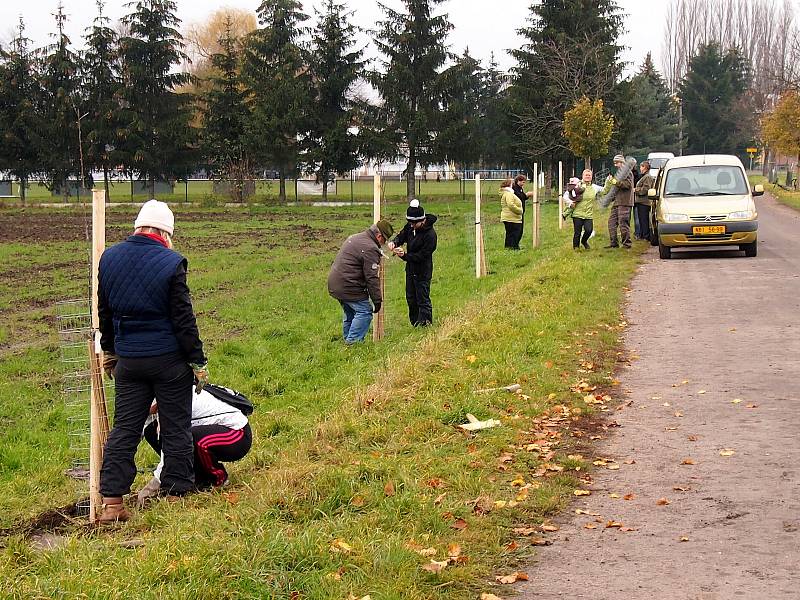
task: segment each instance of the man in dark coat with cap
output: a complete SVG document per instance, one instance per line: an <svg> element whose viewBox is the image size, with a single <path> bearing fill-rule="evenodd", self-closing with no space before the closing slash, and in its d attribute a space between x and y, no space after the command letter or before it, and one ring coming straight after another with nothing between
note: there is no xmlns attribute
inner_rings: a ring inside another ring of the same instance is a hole
<svg viewBox="0 0 800 600"><path fill-rule="evenodd" d="M437 247L437 234L433 227L438 218L434 214L427 215L417 199L413 199L407 211L407 224L389 245L394 254L406 262L406 298L409 310L409 320L414 327L431 325L433 319L430 289L433 270L433 254ZM406 249L401 248L405 243Z"/></svg>
<svg viewBox="0 0 800 600"><path fill-rule="evenodd" d="M382 296L380 282L381 246L386 243L393 233L393 228L387 220L381 220L364 231L350 236L345 242L336 257L328 276L328 290L330 295L341 303L343 311L343 336L345 343L349 345L364 340L369 329L374 313L379 312L382 304Z"/></svg>

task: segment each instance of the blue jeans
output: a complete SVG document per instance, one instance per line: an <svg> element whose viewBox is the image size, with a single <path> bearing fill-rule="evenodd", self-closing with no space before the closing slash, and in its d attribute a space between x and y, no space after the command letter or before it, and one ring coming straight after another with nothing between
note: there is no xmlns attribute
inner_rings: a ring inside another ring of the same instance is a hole
<svg viewBox="0 0 800 600"><path fill-rule="evenodd" d="M368 332L373 317L372 306L368 299L358 301L339 301L344 311L343 324L343 336L345 343L350 344L364 340Z"/></svg>

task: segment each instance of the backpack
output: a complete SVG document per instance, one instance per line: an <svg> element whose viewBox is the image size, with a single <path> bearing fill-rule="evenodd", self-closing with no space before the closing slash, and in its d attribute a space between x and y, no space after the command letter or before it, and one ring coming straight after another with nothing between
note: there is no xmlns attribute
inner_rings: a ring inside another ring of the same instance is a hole
<svg viewBox="0 0 800 600"><path fill-rule="evenodd" d="M251 415L254 411L254 406L244 394L235 390L214 384L208 383L203 387L206 391L219 400L241 411L246 416Z"/></svg>

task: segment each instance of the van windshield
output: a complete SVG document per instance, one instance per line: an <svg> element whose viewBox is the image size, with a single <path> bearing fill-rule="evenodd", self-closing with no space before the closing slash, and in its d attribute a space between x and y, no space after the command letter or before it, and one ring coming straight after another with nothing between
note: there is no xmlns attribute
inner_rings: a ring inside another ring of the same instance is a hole
<svg viewBox="0 0 800 600"><path fill-rule="evenodd" d="M647 159L649 163L651 168L656 169L661 169L664 165L667 162L668 158L651 158Z"/></svg>
<svg viewBox="0 0 800 600"><path fill-rule="evenodd" d="M674 168L667 171L664 196L701 196L724 195L742 195L748 193L748 187L742 171L739 167L728 165L704 165L690 167Z"/></svg>

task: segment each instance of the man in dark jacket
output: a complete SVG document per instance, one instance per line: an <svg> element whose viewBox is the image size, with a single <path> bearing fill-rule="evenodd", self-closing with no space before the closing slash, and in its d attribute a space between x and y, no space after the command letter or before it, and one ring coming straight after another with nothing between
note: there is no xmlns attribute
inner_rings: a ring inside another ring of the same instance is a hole
<svg viewBox="0 0 800 600"><path fill-rule="evenodd" d="M615 175L609 175L607 179L603 194L607 192L607 188L616 186L617 190L608 220L608 230L610 242L607 248L619 248L617 229L619 229L622 247L627 249L631 248L630 224L632 208L634 204L634 182L632 169L626 163L626 158L621 154L617 154L613 160L617 171Z"/></svg>
<svg viewBox="0 0 800 600"><path fill-rule="evenodd" d="M413 326L426 326L432 324L433 317L430 290L433 268L432 256L437 247L437 235L433 227L438 218L434 215L427 215L417 199L411 201L407 214L407 223L389 246L397 256L406 262L406 296L409 312L409 320ZM406 249L401 248L405 243Z"/></svg>
<svg viewBox="0 0 800 600"><path fill-rule="evenodd" d="M380 282L381 246L386 243L393 233L393 228L388 221L382 220L364 231L351 236L346 240L336 257L328 276L328 293L340 302L343 310L343 338L347 345L365 340L374 313L379 312L382 304L382 296Z"/></svg>
<svg viewBox="0 0 800 600"><path fill-rule="evenodd" d="M527 180L526 176L524 174L520 174L515 177L512 187L513 192L521 202L522 206L522 225L519 229L518 235L515 239L516 243L514 246L518 249L519 243L524 232L526 201L533 196L533 192L525 192L524 187Z"/></svg>
<svg viewBox="0 0 800 600"><path fill-rule="evenodd" d="M172 249L171 237L174 230L174 217L167 204L151 199L142 208L134 224L135 234L105 251L99 265L98 312L105 371L115 379L115 408L114 425L106 444L100 480L103 507L100 522L124 521L131 517L122 504L123 495L128 494L136 474L135 455L152 400L156 398L161 414L161 431L165 462L161 482L161 493L178 497L191 492L195 488L191 426L192 381L196 378L200 389L207 379L207 361L200 338L186 280L187 260Z"/></svg>

